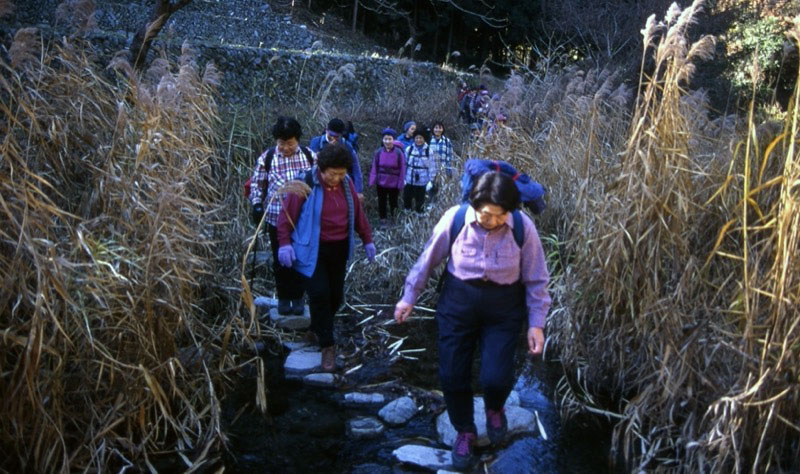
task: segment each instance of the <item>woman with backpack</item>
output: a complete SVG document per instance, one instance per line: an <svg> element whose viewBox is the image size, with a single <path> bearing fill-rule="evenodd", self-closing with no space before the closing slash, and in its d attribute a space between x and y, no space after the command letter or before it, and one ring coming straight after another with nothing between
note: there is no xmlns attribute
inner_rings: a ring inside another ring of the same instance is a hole
<svg viewBox="0 0 800 474"><path fill-rule="evenodd" d="M324 147L317 156L317 165L306 173L302 179L312 188L308 196L288 192L284 200L283 209L278 218L279 262L285 267L292 267L305 278L311 318L311 331L316 336L322 351L322 371L333 372L336 368L336 351L333 331L334 317L343 301L346 266L355 249L355 233L361 238L367 258L372 262L377 254L372 239L371 230L354 185L347 173L352 164L352 156L348 148L341 144L335 143Z"/></svg>
<svg viewBox="0 0 800 474"><path fill-rule="evenodd" d="M387 203L390 210L390 220L393 220L396 212L399 192L403 187L406 168L405 156L403 150L395 144L396 133L392 128L387 128L382 131L382 147L374 152L369 180L369 186L376 186L380 220L382 226L387 225Z"/></svg>
<svg viewBox="0 0 800 474"><path fill-rule="evenodd" d="M513 180L503 173L492 171L480 175L470 191L469 203L449 209L438 222L425 248L406 278L403 297L396 305L394 315L396 321L401 324L408 319L433 270L448 257L436 313L438 327L439 375L449 417L458 434L452 449L452 464L458 470L468 469L474 461L473 450L477 440L477 430L474 422L471 366L476 346L480 351L480 380L484 393L487 435L493 444L501 443L508 431L503 407L513 385L515 347L520 329L526 325L529 354L536 355L542 353L544 342L543 329L551 301L547 289L549 277L544 253L533 221L519 210L520 194Z"/></svg>
<svg viewBox="0 0 800 474"><path fill-rule="evenodd" d="M255 225L259 224L263 217L266 221L266 233L268 234L273 256L273 269L278 300L278 312L282 315L294 314L299 316L304 313L303 295L304 293L301 278L294 270L278 265L278 243L277 232L278 218L281 208L281 200L277 198L280 188L288 182L301 176L313 166L315 157L311 150L298 144L302 134L302 127L294 117L279 116L271 129L272 135L276 142L275 146L269 148L259 156L252 176L249 198L252 205L252 219Z"/></svg>
<svg viewBox="0 0 800 474"><path fill-rule="evenodd" d="M434 122L432 130L433 134L429 144L436 160L437 166L439 170L444 170L446 176L451 178L452 174L453 147L451 140L444 135L445 129L444 124L440 121Z"/></svg>
<svg viewBox="0 0 800 474"><path fill-rule="evenodd" d="M404 207L407 211L412 208L412 202L417 213L423 213L427 186L435 180L436 168L435 158L428 144L428 133L426 127L418 126L413 133L414 143L408 146L405 151L406 161L406 169L403 196Z"/></svg>

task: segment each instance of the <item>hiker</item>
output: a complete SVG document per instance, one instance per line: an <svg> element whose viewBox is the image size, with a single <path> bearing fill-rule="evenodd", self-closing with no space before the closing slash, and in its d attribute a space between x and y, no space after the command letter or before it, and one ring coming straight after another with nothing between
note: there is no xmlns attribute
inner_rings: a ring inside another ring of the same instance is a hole
<svg viewBox="0 0 800 474"><path fill-rule="evenodd" d="M356 190L358 194L359 200L363 200L363 182L362 173L356 150L353 147L346 139L342 139L346 131L346 125L340 118L334 118L329 121L323 134L312 138L309 146L312 151L319 153L326 145L336 143L342 143L348 150L351 154L351 159L352 165L348 169L348 173L353 181Z"/></svg>
<svg viewBox="0 0 800 474"><path fill-rule="evenodd" d="M453 152L453 146L451 140L444 135L445 129L444 124L440 121L435 121L432 129L433 135L429 144L434 155L437 168L444 171L445 176L451 177L453 170L452 166Z"/></svg>
<svg viewBox="0 0 800 474"><path fill-rule="evenodd" d="M394 318L399 324L407 321L433 270L450 255L443 276L443 284L436 311L438 329L439 375L449 417L458 434L452 449L452 465L459 470L468 469L474 460L473 449L477 438L474 420L471 366L476 345L480 351L480 383L483 388L486 411L486 427L490 442L500 444L508 431L503 407L513 385L515 347L521 327L526 324L528 350L531 355L541 354L544 343L543 329L551 301L547 288L549 278L545 257L535 225L529 217L519 210L520 194L512 179L503 173L493 171L480 175L470 193L470 202L447 210L433 230L433 234L406 279L402 299L396 303Z"/></svg>
<svg viewBox="0 0 800 474"><path fill-rule="evenodd" d="M413 202L415 212L422 214L424 208L427 186L432 183L436 174L436 167L434 157L428 144L427 145L428 135L426 127L415 127L413 134L414 143L405 149L406 163L406 169L403 193L404 209L410 210Z"/></svg>
<svg viewBox="0 0 800 474"><path fill-rule="evenodd" d="M397 207L399 192L403 187L406 168L406 159L402 148L396 145L396 132L390 128L385 128L382 132L382 146L374 153L369 180L369 186L376 186L380 224L384 226L393 222ZM390 213L387 221L387 203Z"/></svg>
<svg viewBox="0 0 800 474"><path fill-rule="evenodd" d="M408 146L413 145L414 139L414 133L417 127L416 122L414 121L407 121L403 126L403 134L396 138L403 144L404 151Z"/></svg>
<svg viewBox="0 0 800 474"><path fill-rule="evenodd" d="M510 128L507 125L507 116L501 112L496 115L494 120L489 127L487 131L486 137L495 140L507 140L509 137Z"/></svg>
<svg viewBox="0 0 800 474"><path fill-rule="evenodd" d="M481 85L479 91L472 100L471 107L471 118L473 122L477 122L483 126L485 125L488 120L488 116L491 99L488 89L483 85Z"/></svg>
<svg viewBox="0 0 800 474"><path fill-rule="evenodd" d="M368 261L374 261L376 249L372 239L371 230L354 185L347 172L351 165L352 155L344 144L333 144L324 147L317 156L317 165L307 172L302 179L312 188L308 196L292 193L287 194L283 204L284 208L278 219L279 261L285 267L292 267L305 277L305 284L308 295L311 320L310 338L317 340L322 351L322 371L331 372L336 370L336 351L333 330L335 314L343 302L344 284L347 262L352 256L355 249L355 232L361 238Z"/></svg>
<svg viewBox="0 0 800 474"><path fill-rule="evenodd" d="M302 278L292 269L281 266L278 262L278 243L277 232L278 218L281 208L281 200L276 197L278 190L287 182L302 176L304 172L313 166L315 159L312 151L298 144L302 134L302 128L298 121L292 117L280 116L276 121L271 131L277 145L266 150L259 156L252 176L249 198L252 204L252 220L257 226L264 215L266 202L266 229L272 250L274 276L278 301L278 312L282 315L302 315L304 311Z"/></svg>

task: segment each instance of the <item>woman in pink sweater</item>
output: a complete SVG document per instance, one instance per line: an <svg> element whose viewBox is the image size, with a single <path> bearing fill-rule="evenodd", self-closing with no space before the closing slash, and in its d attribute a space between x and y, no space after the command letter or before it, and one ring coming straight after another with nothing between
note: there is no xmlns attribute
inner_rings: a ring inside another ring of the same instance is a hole
<svg viewBox="0 0 800 474"><path fill-rule="evenodd" d="M399 192L403 187L406 168L405 156L402 148L395 144L396 133L392 128L387 128L382 131L382 147L374 152L369 180L369 186L377 186L378 203L380 220L380 224L384 226L388 223L387 218L387 202L393 220L397 207Z"/></svg>

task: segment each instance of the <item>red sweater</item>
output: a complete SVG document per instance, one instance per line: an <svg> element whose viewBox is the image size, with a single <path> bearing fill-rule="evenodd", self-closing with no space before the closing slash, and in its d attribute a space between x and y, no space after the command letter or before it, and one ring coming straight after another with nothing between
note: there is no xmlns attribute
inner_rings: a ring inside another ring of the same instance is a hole
<svg viewBox="0 0 800 474"><path fill-rule="evenodd" d="M332 190L323 184L323 201L321 215L320 242L340 241L347 239L348 212L346 199L342 183ZM278 215L277 235L280 246L291 245L292 223L297 221L306 198L295 194L289 194L284 198L282 211ZM350 182L350 190L353 200L355 216L354 223L355 230L365 245L372 242L371 229L352 182Z"/></svg>

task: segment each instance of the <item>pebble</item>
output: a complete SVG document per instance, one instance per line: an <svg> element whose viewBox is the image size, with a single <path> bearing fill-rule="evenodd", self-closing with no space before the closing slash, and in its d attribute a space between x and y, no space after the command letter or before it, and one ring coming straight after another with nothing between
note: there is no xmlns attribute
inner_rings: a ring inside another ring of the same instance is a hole
<svg viewBox="0 0 800 474"><path fill-rule="evenodd" d="M440 449L417 445L406 445L394 450L391 454L399 461L432 470L446 469L452 468L451 454L449 450Z"/></svg>
<svg viewBox="0 0 800 474"><path fill-rule="evenodd" d="M402 425L412 418L417 413L418 408L415 402L408 396L403 396L389 403L380 410L378 414L385 422L394 425Z"/></svg>
<svg viewBox="0 0 800 474"><path fill-rule="evenodd" d="M300 379L307 374L318 371L321 365L321 352L305 351L301 350L291 352L284 363L284 369L286 378L293 379Z"/></svg>
<svg viewBox="0 0 800 474"><path fill-rule="evenodd" d="M336 381L335 375L330 373L312 373L303 377L303 381L306 385L322 387L332 387L335 385Z"/></svg>
<svg viewBox="0 0 800 474"><path fill-rule="evenodd" d="M384 425L377 419L373 417L358 417L349 421L347 425L347 431L348 435L356 439L374 438L381 435L385 429Z"/></svg>
<svg viewBox="0 0 800 474"><path fill-rule="evenodd" d="M344 395L344 399L345 403L359 405L380 404L385 402L385 398L383 394L377 393L372 393L352 392Z"/></svg>

